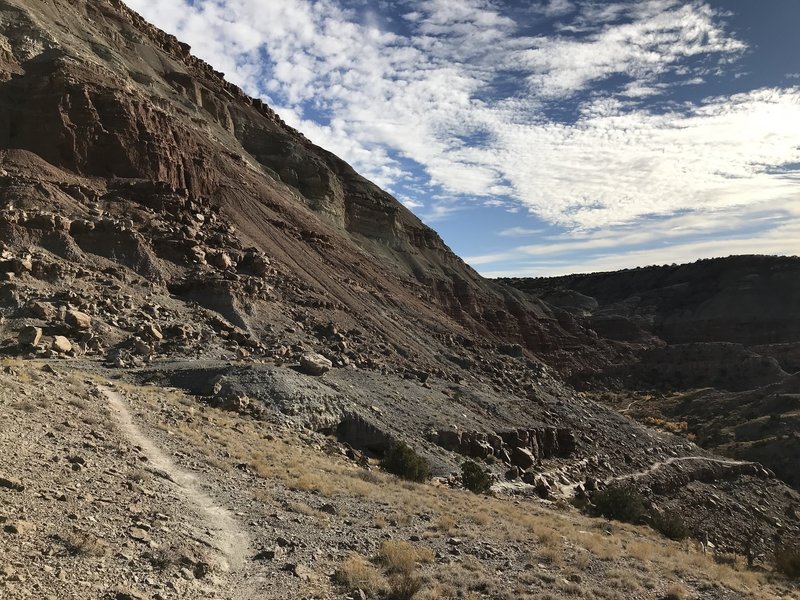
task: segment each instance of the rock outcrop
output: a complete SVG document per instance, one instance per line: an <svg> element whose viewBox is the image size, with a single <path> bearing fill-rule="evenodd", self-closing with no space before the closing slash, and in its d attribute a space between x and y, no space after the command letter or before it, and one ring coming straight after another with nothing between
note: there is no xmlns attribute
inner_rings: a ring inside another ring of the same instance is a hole
<svg viewBox="0 0 800 600"><path fill-rule="evenodd" d="M505 281L563 310L610 345L597 347L598 357L592 370L574 374L573 383L587 390L605 390L599 394L629 414L650 423L682 424L704 446L736 458L762 462L790 484L800 486L793 464L800 462L796 408L792 399L800 364L800 263L797 257L739 256L687 264L545 279L518 279Z"/></svg>

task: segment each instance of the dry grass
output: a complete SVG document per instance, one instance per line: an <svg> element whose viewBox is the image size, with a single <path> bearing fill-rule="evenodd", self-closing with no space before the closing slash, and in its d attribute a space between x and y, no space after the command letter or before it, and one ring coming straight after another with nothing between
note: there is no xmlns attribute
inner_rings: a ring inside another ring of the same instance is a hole
<svg viewBox="0 0 800 600"><path fill-rule="evenodd" d="M362 556L355 554L350 554L339 566L335 573L334 578L337 583L349 590L361 589L370 597L385 593L389 588L389 583L382 573Z"/></svg>
<svg viewBox="0 0 800 600"><path fill-rule="evenodd" d="M456 520L449 514L441 514L438 518L434 526L434 530L444 533L450 533L454 529L456 524Z"/></svg>
<svg viewBox="0 0 800 600"><path fill-rule="evenodd" d="M690 597L690 593L682 584L676 583L668 587L662 600L686 600Z"/></svg>
<svg viewBox="0 0 800 600"><path fill-rule="evenodd" d="M411 574L415 569L418 558L418 554L416 550L410 543L400 540L386 540L381 545L378 556L379 561L389 573L402 574Z"/></svg>

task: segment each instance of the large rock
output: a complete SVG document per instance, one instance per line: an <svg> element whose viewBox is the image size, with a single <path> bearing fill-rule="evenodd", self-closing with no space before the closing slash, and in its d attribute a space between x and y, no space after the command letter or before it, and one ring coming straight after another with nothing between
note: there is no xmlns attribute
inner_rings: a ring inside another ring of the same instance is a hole
<svg viewBox="0 0 800 600"><path fill-rule="evenodd" d="M223 270L231 268L234 264L230 256L225 252L220 251L218 252L208 253L206 257L207 262L213 266Z"/></svg>
<svg viewBox="0 0 800 600"><path fill-rule="evenodd" d="M38 345L42 336L42 329L38 327L30 326L24 328L19 332L18 341L21 346L32 347Z"/></svg>
<svg viewBox="0 0 800 600"><path fill-rule="evenodd" d="M54 351L61 353L69 353L72 349L72 344L66 337L62 336L55 336L52 342L51 346Z"/></svg>
<svg viewBox="0 0 800 600"><path fill-rule="evenodd" d="M80 311L74 310L68 310L65 315L65 322L72 328L78 330L87 330L91 328L92 321L90 316Z"/></svg>
<svg viewBox="0 0 800 600"><path fill-rule="evenodd" d="M46 320L50 320L55 316L56 312L51 303L43 302L33 302L30 308L32 315L40 319Z"/></svg>
<svg viewBox="0 0 800 600"><path fill-rule="evenodd" d="M523 470L526 470L530 468L535 464L536 460L531 451L525 448L516 447L512 450L511 457L511 464L518 467Z"/></svg>
<svg viewBox="0 0 800 600"><path fill-rule="evenodd" d="M320 354L308 352L302 355L300 362L300 370L304 373L316 376L322 375L332 368L332 362Z"/></svg>
<svg viewBox="0 0 800 600"><path fill-rule="evenodd" d="M446 430L440 430L438 433L438 444L443 447L449 450L457 450L461 444L461 434L458 430L448 429Z"/></svg>

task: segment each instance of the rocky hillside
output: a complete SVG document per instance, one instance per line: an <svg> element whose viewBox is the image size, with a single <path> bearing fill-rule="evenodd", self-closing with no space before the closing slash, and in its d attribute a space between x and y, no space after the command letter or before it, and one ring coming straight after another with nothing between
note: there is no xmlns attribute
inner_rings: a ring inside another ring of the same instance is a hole
<svg viewBox="0 0 800 600"><path fill-rule="evenodd" d="M38 182L47 170L53 189L39 190L38 209L75 216L74 204L100 202L104 209L135 217L146 208L171 214L169 230L151 258L201 270L208 264L244 273L247 251L266 254L276 269L295 278L294 288L311 319L358 322L363 329L379 331L389 346L413 347L416 329L476 336L488 341L514 341L537 353L555 351L562 328L545 305L481 279L400 203L352 170L345 162L317 147L283 123L267 105L246 96L207 65L192 56L187 46L149 25L118 2L4 2L4 44L0 52L1 105L0 146L16 151L6 159L16 166L6 171ZM261 328L241 306L245 302L234 281L197 296L206 304L226 305L226 317L241 326ZM151 281L177 285L175 267L159 265L134 253L125 256L134 270ZM202 227L215 224L197 220L213 209L237 235L222 239ZM426 345L413 349L420 360L433 358ZM12 177L3 183L13 192L26 184ZM181 292L191 296L194 283L187 277ZM214 258L214 250L225 250L226 257Z"/></svg>
<svg viewBox="0 0 800 600"><path fill-rule="evenodd" d="M247 97L173 38L152 27L116 0L1 0L0 5L0 386L0 522L5 527L0 579L3 597L213 598L285 597L289 588L306 598L399 597L399 586L417 582L429 597L535 598L537 582L554 583L568 597L582 581L639 599L676 585L699 592L714 578L673 573L641 581L615 572L609 559L623 546L580 541L589 521L580 511L599 490L621 483L638 489L652 514L678 511L690 532L725 553L751 548L768 571L773 550L800 533L800 497L757 461L720 459L683 437L644 427L574 390L562 376L610 366L624 350L616 340L595 336L575 314L478 276L397 201L289 127L263 102ZM387 451L403 442L420 452L431 468L433 483L406 485L374 471ZM458 468L467 457L488 473L496 498L466 496ZM733 576L707 598L733 598L744 589L777 593L784 581ZM609 529L626 545L653 537L651 528ZM397 570L382 544L389 538L404 542L405 566ZM463 573L486 574L472 590ZM563 525L561 531L541 526L550 517ZM564 549L582 570L565 566ZM528 511L548 517L526 522Z"/></svg>
<svg viewBox="0 0 800 600"><path fill-rule="evenodd" d="M684 424L703 446L732 456L763 461L794 486L800 485L796 465L800 463L800 410L795 391L800 359L800 259L794 257L736 256L687 264L553 278L504 280L513 286L570 314L591 335L614 344L618 356L613 362L575 376L574 384L586 390L607 390L601 397L642 420L663 419Z"/></svg>

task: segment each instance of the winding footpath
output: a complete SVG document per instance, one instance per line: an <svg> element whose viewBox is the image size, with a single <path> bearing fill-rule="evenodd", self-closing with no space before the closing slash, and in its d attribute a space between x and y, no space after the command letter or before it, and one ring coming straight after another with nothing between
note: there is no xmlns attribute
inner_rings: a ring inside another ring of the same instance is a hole
<svg viewBox="0 0 800 600"><path fill-rule="evenodd" d="M756 463L748 461L741 461L728 459L698 456L687 456L683 457L672 457L665 460L654 463L646 469L636 472L617 476L603 481L607 485L622 481L635 480L642 478L654 473L664 467L679 462L691 462L711 463L732 466L751 465ZM568 485L559 486L559 490L565 497L570 498L574 496L577 489L581 482Z"/></svg>
<svg viewBox="0 0 800 600"><path fill-rule="evenodd" d="M153 467L164 472L179 489L186 499L197 508L198 513L203 517L204 524L212 534L212 543L222 556L222 570L231 572L242 569L250 548L249 536L242 529L230 511L220 506L207 494L202 490L195 476L179 468L134 423L126 402L117 392L105 386L98 386L99 391L105 396L120 429L130 441L140 447Z"/></svg>

